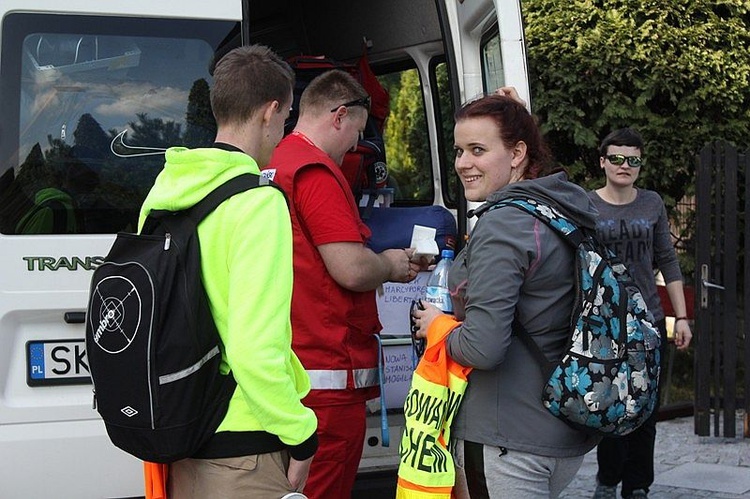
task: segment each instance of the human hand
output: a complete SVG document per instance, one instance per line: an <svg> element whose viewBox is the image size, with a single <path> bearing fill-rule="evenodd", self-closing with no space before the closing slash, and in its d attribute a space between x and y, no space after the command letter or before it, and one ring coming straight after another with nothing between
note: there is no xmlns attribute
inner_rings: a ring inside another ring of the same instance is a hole
<svg viewBox="0 0 750 499"><path fill-rule="evenodd" d="M443 314L441 310L432 304L420 299L422 308L415 307L412 311L412 315L414 319L414 324L416 328L415 335L418 338L423 339L427 337L427 331L430 325L435 318Z"/></svg>
<svg viewBox="0 0 750 499"><path fill-rule="evenodd" d="M523 105L524 107L528 107L526 101L522 99L518 93L516 88L512 86L504 86L496 89L494 93L499 95L503 95L509 97Z"/></svg>
<svg viewBox="0 0 750 499"><path fill-rule="evenodd" d="M292 487L297 491L302 491L306 483L309 473L311 464L313 457L311 457L305 460L301 461L291 458L290 459L287 474L287 478Z"/></svg>
<svg viewBox="0 0 750 499"><path fill-rule="evenodd" d="M674 342L676 347L680 350L684 350L688 348L690 344L692 337L692 333L689 324L687 320L681 319L683 320L676 320L673 327L674 335Z"/></svg>
<svg viewBox="0 0 750 499"><path fill-rule="evenodd" d="M433 263L434 257L426 255L419 255L413 254L410 260L411 268L417 272L430 270L435 267Z"/></svg>
<svg viewBox="0 0 750 499"><path fill-rule="evenodd" d="M408 248L404 249L390 249L383 251L380 255L385 258L389 266L389 275L388 280L394 282L400 282L405 283L413 281L416 277L420 269L419 265L411 261L415 251L413 248Z"/></svg>

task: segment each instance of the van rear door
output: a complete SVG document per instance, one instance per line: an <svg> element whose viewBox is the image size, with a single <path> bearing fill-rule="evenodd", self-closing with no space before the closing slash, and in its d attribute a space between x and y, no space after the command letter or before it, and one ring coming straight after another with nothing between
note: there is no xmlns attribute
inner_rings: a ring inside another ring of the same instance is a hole
<svg viewBox="0 0 750 499"><path fill-rule="evenodd" d="M241 5L237 2L182 2L179 12L168 13L161 2L124 2L119 13L95 12L91 1L54 2L5 0L0 8L1 29L0 66L0 251L0 457L0 497L122 497L143 495L142 464L111 445L97 412L92 409L92 393L84 347L84 317L91 271L108 251L116 231L134 230L140 205L163 164L163 149L174 144L209 145L215 137L208 99L208 65L222 41L240 31Z"/></svg>

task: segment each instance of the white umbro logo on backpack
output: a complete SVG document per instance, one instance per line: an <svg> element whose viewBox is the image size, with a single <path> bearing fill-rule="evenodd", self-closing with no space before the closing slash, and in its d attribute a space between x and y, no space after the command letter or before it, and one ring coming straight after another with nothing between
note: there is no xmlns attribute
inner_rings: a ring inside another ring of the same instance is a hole
<svg viewBox="0 0 750 499"><path fill-rule="evenodd" d="M138 411L130 406L126 406L121 409L121 412L128 417L132 417L138 414Z"/></svg>

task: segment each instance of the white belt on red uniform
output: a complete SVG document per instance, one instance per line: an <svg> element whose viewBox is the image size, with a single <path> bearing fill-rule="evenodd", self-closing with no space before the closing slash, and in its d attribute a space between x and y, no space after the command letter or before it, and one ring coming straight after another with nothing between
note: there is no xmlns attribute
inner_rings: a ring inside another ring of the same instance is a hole
<svg viewBox="0 0 750 499"><path fill-rule="evenodd" d="M311 389L342 390L347 388L347 380L349 370L306 370L310 379ZM379 385L378 368L367 368L365 369L356 369L352 370L354 384L354 388L364 388Z"/></svg>

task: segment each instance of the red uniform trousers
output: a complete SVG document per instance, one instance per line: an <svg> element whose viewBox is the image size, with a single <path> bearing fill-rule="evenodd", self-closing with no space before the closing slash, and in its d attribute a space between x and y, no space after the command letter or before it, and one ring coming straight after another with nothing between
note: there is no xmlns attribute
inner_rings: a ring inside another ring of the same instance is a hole
<svg viewBox="0 0 750 499"><path fill-rule="evenodd" d="M366 404L359 398L356 403L337 405L311 406L318 419L317 433L319 441L319 447L313 459L308 480L303 492L311 499L350 499L363 449L363 445L366 429Z"/></svg>

